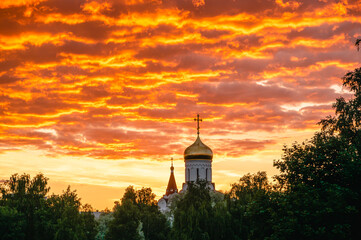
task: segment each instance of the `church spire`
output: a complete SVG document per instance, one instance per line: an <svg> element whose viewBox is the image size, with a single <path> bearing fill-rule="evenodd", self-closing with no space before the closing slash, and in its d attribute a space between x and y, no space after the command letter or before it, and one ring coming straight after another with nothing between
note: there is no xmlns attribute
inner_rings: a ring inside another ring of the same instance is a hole
<svg viewBox="0 0 361 240"><path fill-rule="evenodd" d="M171 158L171 165L170 169L171 171L169 180L168 185L166 190L166 194L167 196L174 193L177 193L178 191L174 175L173 158Z"/></svg>

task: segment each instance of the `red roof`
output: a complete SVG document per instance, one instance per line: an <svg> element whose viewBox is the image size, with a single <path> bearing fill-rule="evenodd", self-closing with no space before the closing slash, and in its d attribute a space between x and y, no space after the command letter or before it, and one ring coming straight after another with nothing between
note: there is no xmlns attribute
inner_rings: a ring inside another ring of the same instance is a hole
<svg viewBox="0 0 361 240"><path fill-rule="evenodd" d="M177 193L178 191L173 171L174 169L172 165L171 170L171 172L168 184L166 191L166 194L167 196L174 193Z"/></svg>

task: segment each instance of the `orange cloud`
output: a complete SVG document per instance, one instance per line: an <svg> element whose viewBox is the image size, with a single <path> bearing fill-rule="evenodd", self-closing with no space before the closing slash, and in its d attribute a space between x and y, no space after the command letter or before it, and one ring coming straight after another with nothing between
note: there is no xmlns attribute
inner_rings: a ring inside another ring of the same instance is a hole
<svg viewBox="0 0 361 240"><path fill-rule="evenodd" d="M271 172L272 160L278 157L283 144L309 137L317 128L317 121L332 113L331 103L340 95L349 97L347 91L340 91L340 78L347 71L359 65L360 57L352 44L361 34L360 1L308 1L178 0L167 1L149 0L142 1L54 0L30 1L1 1L0 9L0 154L9 157L20 166L19 162L23 155L48 157L53 170L45 169L61 182L60 175L66 173L60 163L71 157L82 163L88 158L101 169L111 161L119 163L118 171L135 171L137 166L128 163L136 160L145 163L143 171L148 173L161 166L172 156L181 163L183 149L194 141L195 130L192 117L199 112L204 119L201 134L221 159L214 159L219 172L220 186L225 186L236 176L244 173L244 169L255 169L246 166L245 162ZM5 178L17 168L8 161L0 160L1 167L0 178ZM114 174L108 175L102 170L98 175L114 185ZM161 181L153 176L154 188L161 194ZM238 163L244 161L232 172L227 161ZM150 181L139 175L138 185ZM36 171L24 162L23 168ZM166 167L164 186L167 180L168 166ZM122 187L130 181L122 179Z"/></svg>

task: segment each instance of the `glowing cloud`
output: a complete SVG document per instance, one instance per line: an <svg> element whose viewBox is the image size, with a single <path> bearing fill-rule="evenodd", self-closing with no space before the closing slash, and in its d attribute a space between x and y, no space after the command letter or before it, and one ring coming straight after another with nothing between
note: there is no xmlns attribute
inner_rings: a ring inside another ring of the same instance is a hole
<svg viewBox="0 0 361 240"><path fill-rule="evenodd" d="M202 139L215 151L215 183L223 189L227 189L229 184L248 171L266 170L273 175L272 160L280 157L282 145L296 140L301 141L310 136L317 128L317 121L332 113L331 104L339 95L349 96L340 86L340 76L359 65L361 55L352 47L355 39L361 36L361 3L357 1L267 1L219 0L127 1L69 0L15 1L0 2L0 180L17 171L34 173L42 171L56 182L56 186L74 184L79 187L84 199L99 208L111 207L111 199L121 197L121 190L128 184L151 186L159 197L167 184L170 156L175 158L177 183L183 182L182 152L195 139L195 126L192 120L197 112L204 118L201 128ZM88 184L86 189L102 189L106 185L119 191L105 200L91 194L87 195L81 184ZM78 170L91 161L89 168ZM94 176L91 181L86 175Z"/></svg>

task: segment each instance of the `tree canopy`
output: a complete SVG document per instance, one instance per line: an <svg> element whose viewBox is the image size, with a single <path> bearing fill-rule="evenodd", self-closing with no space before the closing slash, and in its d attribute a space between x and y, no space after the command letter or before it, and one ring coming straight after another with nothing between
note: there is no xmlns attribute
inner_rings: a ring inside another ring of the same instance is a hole
<svg viewBox="0 0 361 240"><path fill-rule="evenodd" d="M166 217L160 212L157 205L157 201L155 201L155 195L150 188L143 188L139 190L135 190L133 186L129 186L126 190L121 200L121 204L117 201L113 209L113 219L109 222L108 229L105 238L110 240L115 239L133 240L144 239L157 239L161 240L166 239L170 230Z"/></svg>
<svg viewBox="0 0 361 240"><path fill-rule="evenodd" d="M40 174L37 175L31 179L29 174L20 175L14 174L4 183L0 187L1 194L0 203L0 233L1 239L28 239L40 240L45 239L58 240L56 239L83 240L94 239L96 233L95 229L96 225L90 205L82 205L75 191L71 191L69 186L61 195L55 195L47 196L50 189L47 185L49 179Z"/></svg>

